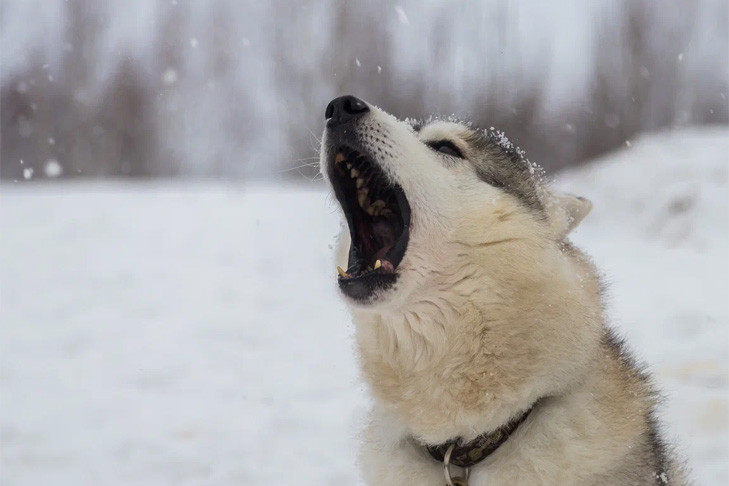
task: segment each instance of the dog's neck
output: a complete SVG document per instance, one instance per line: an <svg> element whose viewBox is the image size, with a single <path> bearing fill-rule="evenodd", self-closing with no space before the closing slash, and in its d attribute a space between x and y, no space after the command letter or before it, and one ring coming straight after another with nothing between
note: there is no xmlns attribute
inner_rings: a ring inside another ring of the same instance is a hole
<svg viewBox="0 0 729 486"><path fill-rule="evenodd" d="M559 279L568 273L544 270L545 278L528 282L509 287L494 288L484 275L451 275L448 280L461 283L448 286L448 292L442 292L443 282L437 282L418 293L418 299L398 310L377 312L365 310L353 310L357 339L364 375L379 405L396 416L417 439L425 443L441 443L458 436L468 441L487 431L495 430L529 408L539 398L561 392L580 378L595 346L600 327L600 310L552 305L572 293L583 292L586 284ZM584 343L566 342L563 338L565 320L594 330L595 335L580 333L588 339ZM464 266L462 272L473 272L474 267ZM550 289L549 298L543 297L546 286Z"/></svg>
<svg viewBox="0 0 729 486"><path fill-rule="evenodd" d="M426 443L442 443L454 437L472 438L508 422L514 409L511 405L500 407L495 395L484 397L484 390L498 389L498 357L494 354L481 352L479 330L484 328L476 322L482 320L481 312L470 302L450 302L442 298L440 301L423 301L404 313L373 314L355 315L358 345L364 374L378 402L408 425L411 434ZM475 381L472 371L474 363L479 363L478 369L486 372ZM523 404L532 403L527 398Z"/></svg>

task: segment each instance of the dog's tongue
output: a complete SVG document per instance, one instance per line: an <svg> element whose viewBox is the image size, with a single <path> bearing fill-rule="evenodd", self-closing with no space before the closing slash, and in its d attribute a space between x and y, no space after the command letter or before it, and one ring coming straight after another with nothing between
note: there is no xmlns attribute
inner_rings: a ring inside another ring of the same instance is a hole
<svg viewBox="0 0 729 486"><path fill-rule="evenodd" d="M372 225L372 231L375 238L380 249L375 253L374 258L377 259L382 259L387 252L394 246L396 239L395 231L393 225L389 224L385 219Z"/></svg>

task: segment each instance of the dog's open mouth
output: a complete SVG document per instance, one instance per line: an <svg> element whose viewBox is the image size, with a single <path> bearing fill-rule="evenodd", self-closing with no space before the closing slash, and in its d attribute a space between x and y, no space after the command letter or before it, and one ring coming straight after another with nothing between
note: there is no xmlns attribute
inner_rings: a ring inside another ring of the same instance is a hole
<svg viewBox="0 0 729 486"><path fill-rule="evenodd" d="M338 267L340 288L350 297L361 300L369 298L375 290L391 285L396 279L396 270L404 256L408 244L410 221L410 208L403 190L399 185L389 182L387 177L375 160L358 151L343 147L334 153L331 170L331 180L337 198L343 209L350 230L351 244L347 271Z"/></svg>

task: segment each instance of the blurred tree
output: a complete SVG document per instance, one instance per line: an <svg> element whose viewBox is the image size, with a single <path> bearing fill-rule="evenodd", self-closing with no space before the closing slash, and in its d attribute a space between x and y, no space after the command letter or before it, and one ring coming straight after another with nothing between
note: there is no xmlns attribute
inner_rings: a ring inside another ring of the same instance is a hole
<svg viewBox="0 0 729 486"><path fill-rule="evenodd" d="M639 132L692 123L729 123L726 97L729 91L727 4L724 0L678 0L669 4L643 0L599 1L576 5L561 0L540 11L537 6L505 1L461 2L403 0L397 7L386 1L307 0L262 2L229 0L156 2L123 0L6 0L0 7L3 65L0 74L0 178L19 180L30 167L41 178L48 160L58 160L65 176L124 176L249 177L314 176L324 106L335 95L353 93L397 115L427 118L431 113L455 114L482 127L496 126L526 149L531 159L552 170L568 166L622 145ZM572 65L554 57L560 34L587 26L582 42L561 53L574 58ZM34 18L33 24L20 25L35 8L60 14ZM583 70L587 81L578 81Z"/></svg>

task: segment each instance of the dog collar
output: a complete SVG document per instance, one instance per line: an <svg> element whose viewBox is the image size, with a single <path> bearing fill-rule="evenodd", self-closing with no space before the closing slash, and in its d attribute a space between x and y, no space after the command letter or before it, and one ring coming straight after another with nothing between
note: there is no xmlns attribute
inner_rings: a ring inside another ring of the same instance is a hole
<svg viewBox="0 0 729 486"><path fill-rule="evenodd" d="M462 438L458 437L437 445L424 445L428 453L437 461L443 463L449 450L453 446L449 459L449 463L463 468L469 468L479 463L499 448L510 436L526 419L532 410L533 406L522 414L496 430L480 435L468 443L462 444Z"/></svg>

